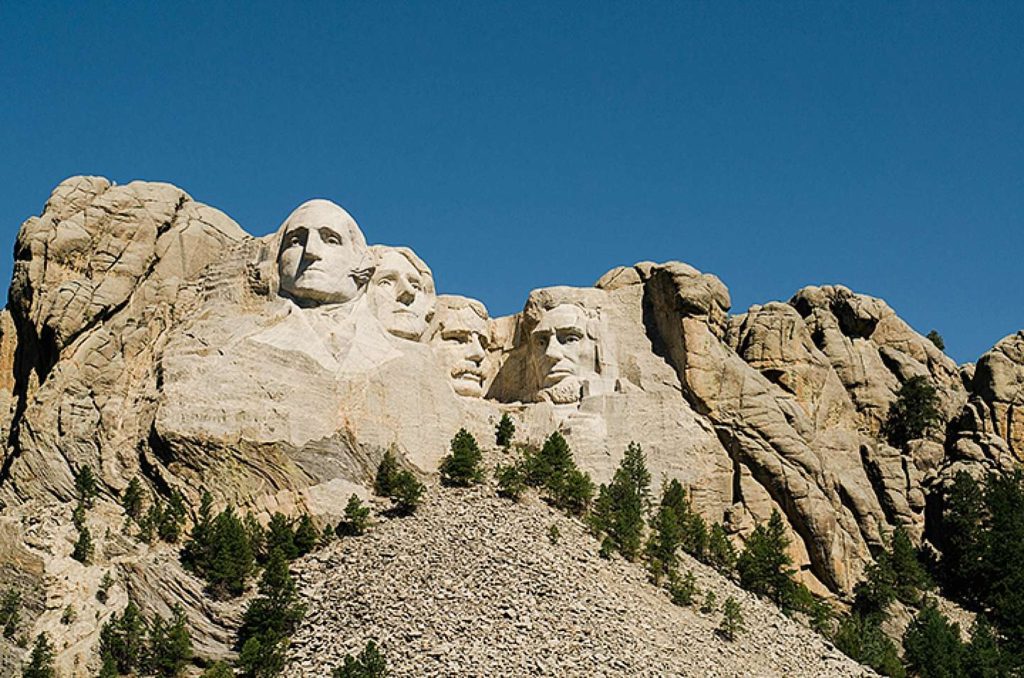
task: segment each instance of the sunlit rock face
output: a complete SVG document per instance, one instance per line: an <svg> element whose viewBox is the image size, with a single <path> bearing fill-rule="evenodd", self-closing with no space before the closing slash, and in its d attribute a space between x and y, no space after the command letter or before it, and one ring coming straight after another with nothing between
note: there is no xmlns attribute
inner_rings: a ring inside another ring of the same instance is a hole
<svg viewBox="0 0 1024 678"><path fill-rule="evenodd" d="M338 516L351 492L364 492L379 459L388 448L424 475L433 473L453 434L464 426L487 446L503 412L515 420L518 442L540 444L554 429L564 433L579 464L599 482L608 481L631 440L642 444L656 485L675 477L690 489L696 508L740 539L777 509L787 523L800 576L813 586L849 591L876 549L897 524L917 536L927 532L929 492L958 464L1002 468L1021 451L1021 334L1008 337L970 371L958 367L881 301L838 286L805 287L787 302L769 302L732 315L728 290L719 278L674 261L613 268L590 288L550 287L531 291L518 314L491 318L482 303L467 297L436 293L432 270L409 248L372 245L345 209L318 199L300 205L272 235L258 238L171 185L137 182L120 187L96 177L75 177L57 187L41 216L26 220L18 236L9 310L0 319L0 434L6 437L0 496L10 507L41 498L71 498L74 472L88 463L108 490L120 490L136 475L163 493L175 488L195 500L203 489L250 508ZM902 382L922 375L937 387L952 438L941 431L900 451L879 440L878 432ZM388 238L369 225L370 242Z"/></svg>

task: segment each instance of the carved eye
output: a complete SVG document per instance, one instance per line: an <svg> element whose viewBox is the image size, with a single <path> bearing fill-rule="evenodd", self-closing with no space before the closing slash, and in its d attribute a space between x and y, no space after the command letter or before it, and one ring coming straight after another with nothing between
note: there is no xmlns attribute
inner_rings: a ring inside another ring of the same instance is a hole
<svg viewBox="0 0 1024 678"><path fill-rule="evenodd" d="M420 292L422 291L422 286L420 282L416 281L411 281L410 285L415 291Z"/></svg>
<svg viewBox="0 0 1024 678"><path fill-rule="evenodd" d="M286 238L286 246L290 247L298 245L301 245L301 237L297 234L292 234Z"/></svg>
<svg viewBox="0 0 1024 678"><path fill-rule="evenodd" d="M394 283L390 278L385 278L378 281L378 286L386 288L387 287L391 287Z"/></svg>
<svg viewBox="0 0 1024 678"><path fill-rule="evenodd" d="M333 232L328 231L323 234L322 240L325 244L336 245L341 245L342 241L341 237Z"/></svg>
<svg viewBox="0 0 1024 678"><path fill-rule="evenodd" d="M579 342L582 338L582 336L576 333L568 333L570 334L563 335L560 339L561 343L566 344L574 344Z"/></svg>

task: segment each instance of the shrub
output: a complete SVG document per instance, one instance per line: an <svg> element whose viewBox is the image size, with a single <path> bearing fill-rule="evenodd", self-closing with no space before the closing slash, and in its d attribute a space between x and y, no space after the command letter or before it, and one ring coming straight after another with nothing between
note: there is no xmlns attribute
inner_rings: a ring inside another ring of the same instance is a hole
<svg viewBox="0 0 1024 678"><path fill-rule="evenodd" d="M482 454L474 437L463 428L458 431L450 443L450 453L442 459L439 469L442 484L455 487L465 487L482 482L483 478L483 471L481 467Z"/></svg>
<svg viewBox="0 0 1024 678"><path fill-rule="evenodd" d="M109 596L109 591L114 582L115 581L108 570L104 575L97 589L96 596L97 601L105 605Z"/></svg>
<svg viewBox="0 0 1024 678"><path fill-rule="evenodd" d="M127 515L136 521L142 516L143 490L141 484L137 478L132 479L122 495L121 501Z"/></svg>
<svg viewBox="0 0 1024 678"><path fill-rule="evenodd" d="M91 508L98 493L97 481L89 465L84 465L75 475L75 488L78 501L88 508Z"/></svg>
<svg viewBox="0 0 1024 678"><path fill-rule="evenodd" d="M715 592L709 590L706 594L704 601L700 609L701 613L710 614L715 612L717 608L717 598Z"/></svg>
<svg viewBox="0 0 1024 678"><path fill-rule="evenodd" d="M396 456L391 448L384 455L378 466L374 486L374 493L379 496L386 497L391 497L393 488L399 473L399 468Z"/></svg>
<svg viewBox="0 0 1024 678"><path fill-rule="evenodd" d="M522 496L526 488L526 477L522 465L518 463L506 465L498 464L495 468L495 477L498 487L497 491L499 496L514 501L518 501Z"/></svg>
<svg viewBox="0 0 1024 678"><path fill-rule="evenodd" d="M941 351L945 351L945 345L944 340L940 333L936 330L932 329L926 336L927 339Z"/></svg>
<svg viewBox="0 0 1024 678"><path fill-rule="evenodd" d="M401 516L411 515L418 508L426 488L409 470L401 470L396 475L389 495L393 503L393 508L396 513Z"/></svg>
<svg viewBox="0 0 1024 678"><path fill-rule="evenodd" d="M252 573L255 565L255 555L246 525L235 514L233 507L227 507L214 518L210 519L212 500L205 494L189 540L183 549L182 561L185 566L206 580L211 594L216 598L235 597L244 591L246 578Z"/></svg>
<svg viewBox="0 0 1024 678"><path fill-rule="evenodd" d="M897 395L896 399L890 406L887 419L882 428L882 432L893 447L902 448L911 440L922 438L937 427L941 421L937 391L924 376L914 376L903 384Z"/></svg>
<svg viewBox="0 0 1024 678"><path fill-rule="evenodd" d="M697 591L695 578L692 572L688 571L682 576L677 575L674 571L670 571L668 590L673 604L680 606L688 606L693 604Z"/></svg>
<svg viewBox="0 0 1024 678"><path fill-rule="evenodd" d="M854 660L866 665L883 675L895 678L905 678L906 674L901 663L896 645L886 636L881 627L881 621L877 616L866 618L855 611L845 616L840 624L833 641L838 649Z"/></svg>
<svg viewBox="0 0 1024 678"><path fill-rule="evenodd" d="M343 520L339 522L336 531L339 536L359 536L364 534L368 528L371 511L369 507L363 504L357 495L353 493L350 497L345 507Z"/></svg>
<svg viewBox="0 0 1024 678"><path fill-rule="evenodd" d="M549 498L556 507L574 516L580 516L586 513L593 498L595 490L594 485L589 475L574 466L551 482L548 490Z"/></svg>
<svg viewBox="0 0 1024 678"><path fill-rule="evenodd" d="M22 667L22 678L55 678L56 674L53 664L54 658L54 649L46 633L40 633L37 637L31 653L29 663Z"/></svg>
<svg viewBox="0 0 1024 678"><path fill-rule="evenodd" d="M721 524L715 523L711 528L708 538L706 555L704 561L721 573L728 574L736 568L737 555L736 550Z"/></svg>
<svg viewBox="0 0 1024 678"><path fill-rule="evenodd" d="M354 657L350 654L345 657L341 666L335 668L332 674L332 678L383 678L387 676L386 661L374 641L370 640L359 654Z"/></svg>
<svg viewBox="0 0 1024 678"><path fill-rule="evenodd" d="M549 526L548 535L549 541L551 545L557 545L559 541L560 537L560 531L556 523Z"/></svg>
<svg viewBox="0 0 1024 678"><path fill-rule="evenodd" d="M251 601L244 614L237 641L241 647L239 663L244 675L256 677L277 675L284 666L289 637L297 628L305 613L305 607L300 601L290 574L286 557L279 549L274 549L271 553L259 583L259 596Z"/></svg>
<svg viewBox="0 0 1024 678"><path fill-rule="evenodd" d="M741 609L739 603L730 595L724 602L722 610L723 615L718 629L719 633L725 638L730 641L734 641L745 629Z"/></svg>
<svg viewBox="0 0 1024 678"><path fill-rule="evenodd" d="M200 678L234 678L234 672L226 662L219 661L209 667L201 674Z"/></svg>
<svg viewBox="0 0 1024 678"><path fill-rule="evenodd" d="M502 417L496 427L495 434L496 444L501 447L507 449L510 447L515 433L515 426L512 420L507 413L503 413Z"/></svg>
<svg viewBox="0 0 1024 678"><path fill-rule="evenodd" d="M766 596L781 606L785 606L793 588L791 559L786 551L789 543L781 515L774 509L767 524L759 524L747 540L743 551L737 560L736 567L742 587L756 594Z"/></svg>
<svg viewBox="0 0 1024 678"><path fill-rule="evenodd" d="M63 625L69 625L73 623L77 617L77 613L73 605L69 604L64 610L60 619L60 623Z"/></svg>

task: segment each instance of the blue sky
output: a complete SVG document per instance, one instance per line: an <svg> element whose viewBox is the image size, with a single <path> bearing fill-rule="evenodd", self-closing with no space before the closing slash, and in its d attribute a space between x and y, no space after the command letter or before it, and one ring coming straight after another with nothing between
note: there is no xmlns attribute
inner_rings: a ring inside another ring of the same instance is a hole
<svg viewBox="0 0 1024 678"><path fill-rule="evenodd" d="M12 242L22 220L40 212L52 186L71 174L100 174L122 183L137 179L169 181L230 215L254 235L270 232L299 203L312 196L334 199L355 215L370 242L410 245L433 267L440 291L478 297L497 315L519 311L529 289L552 284L590 285L608 268L641 260L681 260L720 276L730 289L736 313L755 303L788 298L803 285L837 283L884 298L920 332L938 328L957 361L974 360L1000 338L1024 326L1024 2L698 3L557 2L157 3L0 3L0 280L10 280Z"/></svg>

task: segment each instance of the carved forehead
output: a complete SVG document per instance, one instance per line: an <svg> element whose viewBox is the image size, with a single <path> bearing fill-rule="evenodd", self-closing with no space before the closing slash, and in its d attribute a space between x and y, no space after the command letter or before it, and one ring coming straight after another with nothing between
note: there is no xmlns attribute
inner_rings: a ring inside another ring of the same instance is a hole
<svg viewBox="0 0 1024 678"><path fill-rule="evenodd" d="M533 331L539 332L575 328L583 331L587 330L587 314L583 308L574 304L565 303L542 311L537 324Z"/></svg>
<svg viewBox="0 0 1024 678"><path fill-rule="evenodd" d="M315 228L326 226L349 238L358 246L362 247L366 246L365 238L355 221L347 211L331 201L322 199L316 199L305 202L291 213L282 225L280 231L282 235L298 228Z"/></svg>
<svg viewBox="0 0 1024 678"><path fill-rule="evenodd" d="M376 271L375 275L379 276L384 271L396 270L400 271L409 267L420 275L427 291L433 291L434 285L432 271L411 249L404 247L395 247L376 245L370 248L374 256Z"/></svg>

